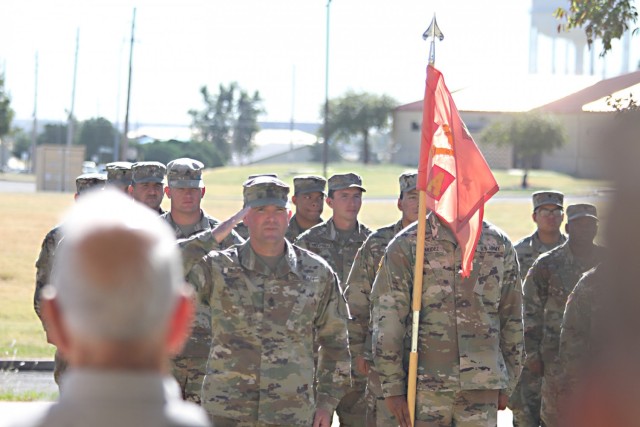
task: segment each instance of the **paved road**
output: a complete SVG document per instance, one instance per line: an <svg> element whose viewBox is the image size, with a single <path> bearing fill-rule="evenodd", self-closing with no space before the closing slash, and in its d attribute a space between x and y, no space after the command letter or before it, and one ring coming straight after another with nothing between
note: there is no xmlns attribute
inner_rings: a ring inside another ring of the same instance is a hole
<svg viewBox="0 0 640 427"><path fill-rule="evenodd" d="M36 191L36 184L31 182L17 182L0 180L0 192L23 193L32 193Z"/></svg>

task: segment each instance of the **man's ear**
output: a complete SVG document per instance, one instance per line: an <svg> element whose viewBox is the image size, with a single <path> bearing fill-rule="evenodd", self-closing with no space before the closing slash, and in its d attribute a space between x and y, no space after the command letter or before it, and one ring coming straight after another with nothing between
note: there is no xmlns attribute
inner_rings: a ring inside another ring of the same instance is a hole
<svg viewBox="0 0 640 427"><path fill-rule="evenodd" d="M191 333L194 316L194 302L195 296L192 291L184 291L179 297L169 323L169 328L166 341L166 345L169 353L172 356L179 354L184 346Z"/></svg>
<svg viewBox="0 0 640 427"><path fill-rule="evenodd" d="M170 199L171 199L171 191L169 186L168 185L164 187L164 192L166 196Z"/></svg>
<svg viewBox="0 0 640 427"><path fill-rule="evenodd" d="M399 197L397 200L397 207L399 211L403 211L402 206L402 199Z"/></svg>
<svg viewBox="0 0 640 427"><path fill-rule="evenodd" d="M53 345L64 355L68 355L70 350L69 341L69 337L67 329L61 314L59 306L55 297L41 297L41 315L46 329L47 341Z"/></svg>
<svg viewBox="0 0 640 427"><path fill-rule="evenodd" d="M203 187L201 190L201 198L203 198L206 192L206 187Z"/></svg>
<svg viewBox="0 0 640 427"><path fill-rule="evenodd" d="M295 195L294 194L291 198L291 200L292 204L297 206L297 199Z"/></svg>
<svg viewBox="0 0 640 427"><path fill-rule="evenodd" d="M131 196L133 196L133 186L131 185L130 184L127 188L127 193Z"/></svg>
<svg viewBox="0 0 640 427"><path fill-rule="evenodd" d="M333 209L332 205L333 201L332 198L328 197L326 197L325 200L326 204L331 208Z"/></svg>

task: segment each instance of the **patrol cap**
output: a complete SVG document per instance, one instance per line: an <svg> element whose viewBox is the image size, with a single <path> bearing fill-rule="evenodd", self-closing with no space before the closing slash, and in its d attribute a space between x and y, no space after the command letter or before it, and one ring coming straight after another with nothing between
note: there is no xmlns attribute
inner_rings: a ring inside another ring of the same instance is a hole
<svg viewBox="0 0 640 427"><path fill-rule="evenodd" d="M312 175L301 175L293 178L294 190L294 194L304 194L314 192L320 192L325 194L325 188L327 183L326 179L320 176Z"/></svg>
<svg viewBox="0 0 640 427"><path fill-rule="evenodd" d="M133 183L162 183L166 172L166 166L160 162L154 161L144 161L133 164L132 169L132 179Z"/></svg>
<svg viewBox="0 0 640 427"><path fill-rule="evenodd" d="M358 175L354 173L346 173L344 174L336 174L330 177L328 181L328 190L333 191L345 189L350 188L357 188L366 191L366 190L362 185L362 178Z"/></svg>
<svg viewBox="0 0 640 427"><path fill-rule="evenodd" d="M583 217L589 217L598 220L596 206L589 204L574 204L568 206L566 211L567 215L567 221Z"/></svg>
<svg viewBox="0 0 640 427"><path fill-rule="evenodd" d="M244 207L257 207L269 205L273 205L286 208L288 200L289 186L283 182L276 178L264 176L260 176L251 180L246 181L243 187Z"/></svg>
<svg viewBox="0 0 640 427"><path fill-rule="evenodd" d="M168 163L167 168L167 179L169 187L178 188L203 188L204 184L202 180L202 170L204 166L202 162L188 158L179 158Z"/></svg>
<svg viewBox="0 0 640 427"><path fill-rule="evenodd" d="M562 208L563 206L564 194L560 192L556 191L540 191L532 193L532 196L534 211L539 207L547 204L554 205L558 206Z"/></svg>
<svg viewBox="0 0 640 427"><path fill-rule="evenodd" d="M252 174L248 176L247 180L251 180L258 177L265 176L269 177L278 178L278 175L275 173L265 173L263 174Z"/></svg>
<svg viewBox="0 0 640 427"><path fill-rule="evenodd" d="M127 186L131 184L132 180L132 163L128 162L113 162L106 164L105 168L107 173L107 183L114 184L126 185Z"/></svg>
<svg viewBox="0 0 640 427"><path fill-rule="evenodd" d="M400 193L402 194L416 189L417 183L417 178L418 174L414 171L409 171L401 174L399 177Z"/></svg>
<svg viewBox="0 0 640 427"><path fill-rule="evenodd" d="M107 181L107 179L105 175L98 173L87 173L78 176L75 181L76 185L76 193L81 194L86 191L93 188L98 188L103 189Z"/></svg>

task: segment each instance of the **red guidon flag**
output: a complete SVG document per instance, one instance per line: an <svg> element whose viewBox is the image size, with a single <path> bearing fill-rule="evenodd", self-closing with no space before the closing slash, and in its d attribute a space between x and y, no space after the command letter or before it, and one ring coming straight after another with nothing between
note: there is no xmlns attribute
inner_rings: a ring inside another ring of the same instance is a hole
<svg viewBox="0 0 640 427"><path fill-rule="evenodd" d="M484 205L498 190L498 185L488 165L462 120L441 73L430 64L427 69L426 89L424 98L420 156L417 188L427 193L427 207L436 213L441 220L448 225L456 237L462 253L462 277L469 277L476 248L482 229Z"/></svg>

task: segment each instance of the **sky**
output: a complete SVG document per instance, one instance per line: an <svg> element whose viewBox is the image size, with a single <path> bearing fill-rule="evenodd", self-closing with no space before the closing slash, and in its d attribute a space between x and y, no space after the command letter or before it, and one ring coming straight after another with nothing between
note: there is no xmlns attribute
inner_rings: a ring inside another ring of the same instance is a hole
<svg viewBox="0 0 640 427"><path fill-rule="evenodd" d="M17 119L30 120L34 110L37 54L37 115L39 119L65 121L72 104L73 72L77 31L79 35L77 79L74 112L79 121L101 116L122 126L125 113L132 14L136 10L130 113L130 129L143 124L188 125L191 119L187 111L203 107L199 88L206 84L214 94L218 86L234 81L249 92L260 91L266 112L259 120L268 121L318 122L325 95L327 0L79 0L3 0L0 30L0 61ZM436 43L436 67L442 71L451 90L485 79L495 82L510 75L528 73L531 0L384 0L333 0L330 4L328 97L339 97L349 90L391 95L401 104L417 101L423 97L429 43L421 38L435 12L445 39ZM539 73L550 73L551 39L539 42ZM619 66L598 66L598 73L619 74ZM560 43L555 57L566 58L573 54Z"/></svg>

